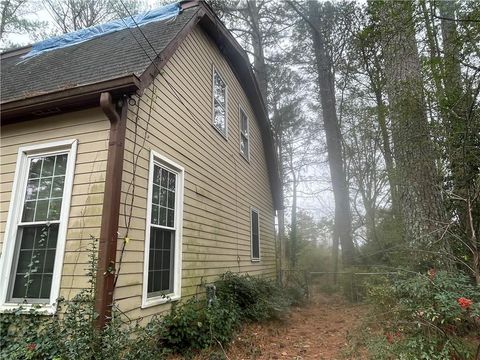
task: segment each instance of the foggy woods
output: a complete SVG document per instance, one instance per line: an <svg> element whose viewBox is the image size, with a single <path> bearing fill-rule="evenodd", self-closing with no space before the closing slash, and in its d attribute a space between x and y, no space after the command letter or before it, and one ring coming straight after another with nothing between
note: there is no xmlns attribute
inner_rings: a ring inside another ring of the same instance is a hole
<svg viewBox="0 0 480 360"><path fill-rule="evenodd" d="M275 130L286 198L287 230L285 235L290 266L297 266L302 246L309 246L308 241L298 234L299 194L317 195L323 188L315 183L315 167L329 167L334 210L331 234L335 263L337 244L341 245L342 265L369 264L400 265L420 270L435 266L462 268L480 283L478 231L480 224L480 199L479 168L480 164L479 69L480 7L476 1L337 2L212 1L226 24L250 53L252 63L266 97L272 126Z"/></svg>

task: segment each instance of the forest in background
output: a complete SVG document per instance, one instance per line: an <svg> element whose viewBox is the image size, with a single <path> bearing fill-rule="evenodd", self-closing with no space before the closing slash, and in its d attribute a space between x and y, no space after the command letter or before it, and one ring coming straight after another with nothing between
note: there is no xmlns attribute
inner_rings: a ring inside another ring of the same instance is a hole
<svg viewBox="0 0 480 360"><path fill-rule="evenodd" d="M413 353L421 348L440 355L426 359L466 358L473 353L469 336L479 330L480 272L480 2L475 0L336 1L210 0L210 5L247 51L267 107L276 142L285 199L285 209L277 215L282 269L337 272L342 270L379 268L397 271L403 276L372 284L370 292L377 305L399 309L384 320L387 327L400 328L399 343ZM42 3L55 25L51 27L26 15L34 11L39 1L8 1L2 1L0 37L15 33L30 33L39 39L52 34L72 31L141 10L148 3L135 1L47 0ZM309 207L332 209L320 216ZM10 40L1 46L16 45Z"/></svg>
<svg viewBox="0 0 480 360"><path fill-rule="evenodd" d="M313 239L321 239L324 231L331 232L333 257L340 244L342 266L379 264L425 270L435 266L463 269L480 284L479 232L480 228L480 119L479 115L480 43L480 3L476 1L341 1L333 2L259 1L234 1L211 2L220 17L248 51L268 108L277 143L285 196L285 211L279 220L280 231L285 226L286 256L291 267L297 266L305 247L311 246ZM298 206L303 195L317 197L326 189L318 185L322 180L321 169L328 167L334 207L333 217L320 220Z"/></svg>

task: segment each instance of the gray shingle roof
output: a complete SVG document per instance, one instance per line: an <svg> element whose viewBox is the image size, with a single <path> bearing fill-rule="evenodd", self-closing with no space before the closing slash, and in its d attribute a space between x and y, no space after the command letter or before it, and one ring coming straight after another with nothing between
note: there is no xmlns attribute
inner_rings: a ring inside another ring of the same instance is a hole
<svg viewBox="0 0 480 360"><path fill-rule="evenodd" d="M4 103L29 97L118 78L133 74L138 76L142 74L151 62L143 49L147 51L151 59L155 58L155 53L148 44L138 29L127 29L104 35L76 45L47 52L25 60L21 59L21 55L1 58L1 102ZM195 14L198 8L192 7L181 12L176 18L152 23L142 26L141 29L155 49L156 53L160 53L175 37ZM142 47L137 43L135 37L139 41Z"/></svg>

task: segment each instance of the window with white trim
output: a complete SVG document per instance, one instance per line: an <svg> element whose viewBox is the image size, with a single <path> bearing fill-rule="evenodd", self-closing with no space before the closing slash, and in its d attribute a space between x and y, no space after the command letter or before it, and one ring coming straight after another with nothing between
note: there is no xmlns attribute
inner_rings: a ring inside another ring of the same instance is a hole
<svg viewBox="0 0 480 360"><path fill-rule="evenodd" d="M251 208L251 255L252 261L259 261L260 259L260 242L259 219L259 211L256 209Z"/></svg>
<svg viewBox="0 0 480 360"><path fill-rule="evenodd" d="M223 136L227 137L227 86L225 82L222 78L217 70L213 67L213 86L212 84L213 91L213 125Z"/></svg>
<svg viewBox="0 0 480 360"><path fill-rule="evenodd" d="M240 108L240 152L245 159L249 160L249 121L247 116L244 111Z"/></svg>
<svg viewBox="0 0 480 360"><path fill-rule="evenodd" d="M63 256L76 153L77 140L68 140L42 145L37 145L20 148L19 152L5 237L2 262L0 268L2 278L8 280L6 286L0 289L2 304L53 304L58 297Z"/></svg>
<svg viewBox="0 0 480 360"><path fill-rule="evenodd" d="M158 154L152 152L150 166L149 192L148 199L147 234L145 248L144 293L143 305L146 306L180 298L181 235L183 198L183 168Z"/></svg>

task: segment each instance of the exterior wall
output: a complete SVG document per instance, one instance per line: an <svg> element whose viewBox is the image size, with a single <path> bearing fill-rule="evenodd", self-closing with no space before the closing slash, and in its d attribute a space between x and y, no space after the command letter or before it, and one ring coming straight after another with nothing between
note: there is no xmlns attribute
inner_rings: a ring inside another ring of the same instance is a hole
<svg viewBox="0 0 480 360"><path fill-rule="evenodd" d="M60 296L67 298L73 297L79 290L88 286L88 278L85 274L88 261L88 247L91 242L91 235L99 239L100 231L109 131L110 123L101 110L97 108L8 125L1 127L0 162L0 250L3 246L5 229L11 195L17 157L19 147L36 144L45 144L56 141L72 139L78 139L78 145L67 234L60 290Z"/></svg>
<svg viewBox="0 0 480 360"><path fill-rule="evenodd" d="M159 305L142 309L143 257L144 256L148 176L150 150L154 150L184 167L185 171L183 238L182 297L190 296L203 291L201 284L211 282L226 271L245 272L274 277L275 268L274 210L265 157L259 128L244 92L226 60L207 35L198 26L184 41L152 84L136 102L140 106L129 106L126 147L122 190L119 238L117 260L122 258L120 273L114 296L119 308L133 319L147 316L168 310L170 305ZM228 86L228 141L212 126L212 65L218 70ZM251 262L250 229L250 206L260 210L260 232L261 262ZM248 115L250 124L250 162L246 161L239 152L239 104ZM121 239L127 236L130 240L124 245ZM126 224L130 224L127 235ZM120 250L125 246L123 256Z"/></svg>

